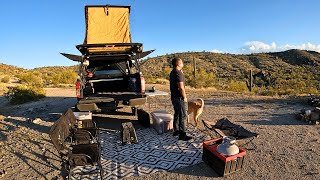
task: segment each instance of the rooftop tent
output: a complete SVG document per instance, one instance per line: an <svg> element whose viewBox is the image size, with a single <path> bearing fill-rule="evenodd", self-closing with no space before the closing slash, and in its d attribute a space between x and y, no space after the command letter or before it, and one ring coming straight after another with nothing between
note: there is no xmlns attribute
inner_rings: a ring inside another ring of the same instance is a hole
<svg viewBox="0 0 320 180"><path fill-rule="evenodd" d="M130 6L85 6L86 26L86 36L83 44L94 44L115 43L131 43L131 37L130 33L129 20Z"/></svg>
<svg viewBox="0 0 320 180"><path fill-rule="evenodd" d="M77 45L76 48L81 52L82 56L63 53L60 53L69 59L74 61L81 62L85 59L92 60L119 60L119 61L131 59L139 59L144 57L151 53L152 51L143 52L143 43L132 43L130 29L129 17L130 13L130 6L99 5L90 5L85 7L85 15L86 29L85 38L83 44Z"/></svg>
<svg viewBox="0 0 320 180"><path fill-rule="evenodd" d="M83 44L108 44L127 43L131 43L131 38L129 22L130 6L115 6L108 5L104 6L85 6L86 30L86 36ZM110 51L124 51L132 46L125 46L124 44L120 46L110 45L99 47L92 47L88 48L89 52Z"/></svg>

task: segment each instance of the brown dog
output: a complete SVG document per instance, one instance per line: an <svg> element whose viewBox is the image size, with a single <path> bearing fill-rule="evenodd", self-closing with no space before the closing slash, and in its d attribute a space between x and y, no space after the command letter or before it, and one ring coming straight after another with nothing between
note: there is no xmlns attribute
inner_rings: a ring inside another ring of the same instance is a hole
<svg viewBox="0 0 320 180"><path fill-rule="evenodd" d="M195 100L188 101L188 116L187 121L189 125L189 116L192 112L194 115L195 126L197 126L198 119L201 114L202 114L204 106L204 100L200 98L199 98Z"/></svg>

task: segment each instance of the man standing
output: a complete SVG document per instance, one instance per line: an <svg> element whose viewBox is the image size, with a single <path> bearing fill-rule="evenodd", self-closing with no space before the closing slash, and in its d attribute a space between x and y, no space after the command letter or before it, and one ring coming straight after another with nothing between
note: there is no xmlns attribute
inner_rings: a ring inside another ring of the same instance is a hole
<svg viewBox="0 0 320 180"><path fill-rule="evenodd" d="M179 140L187 141L191 139L193 139L192 138L186 135L185 128L185 121L187 117L187 99L185 89L185 77L182 71L183 67L183 63L182 59L176 57L172 60L172 64L173 68L170 74L170 83L171 99L174 109L174 116L173 125L174 131L173 136L175 136L179 135Z"/></svg>

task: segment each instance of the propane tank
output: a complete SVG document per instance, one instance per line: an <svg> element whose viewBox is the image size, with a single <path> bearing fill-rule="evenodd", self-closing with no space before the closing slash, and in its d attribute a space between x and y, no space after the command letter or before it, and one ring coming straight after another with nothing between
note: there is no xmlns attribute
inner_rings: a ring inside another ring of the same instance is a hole
<svg viewBox="0 0 320 180"><path fill-rule="evenodd" d="M81 99L81 85L80 80L77 80L75 84L76 90L76 96L78 100Z"/></svg>
<svg viewBox="0 0 320 180"><path fill-rule="evenodd" d="M219 153L225 156L231 156L239 153L239 149L237 145L236 144L236 139L234 137L230 136L224 136L223 139L222 143L219 146L218 144L217 150Z"/></svg>

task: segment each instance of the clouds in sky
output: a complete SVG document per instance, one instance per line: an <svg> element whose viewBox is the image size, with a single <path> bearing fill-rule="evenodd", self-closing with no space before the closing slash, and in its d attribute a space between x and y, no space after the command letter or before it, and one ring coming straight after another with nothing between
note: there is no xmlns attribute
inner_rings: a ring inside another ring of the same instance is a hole
<svg viewBox="0 0 320 180"><path fill-rule="evenodd" d="M298 45L287 44L283 45L278 45L274 42L270 43L272 44L267 44L263 42L257 41L250 41L245 43L244 47L241 48L242 53L250 53L269 52L274 52L283 51L291 49L295 49L308 50L320 52L320 44L313 44L309 42Z"/></svg>
<svg viewBox="0 0 320 180"><path fill-rule="evenodd" d="M222 51L215 49L210 52L214 53L224 53Z"/></svg>

